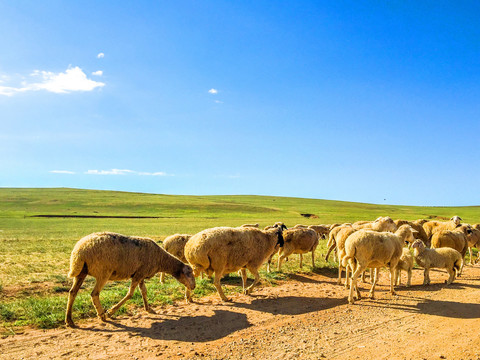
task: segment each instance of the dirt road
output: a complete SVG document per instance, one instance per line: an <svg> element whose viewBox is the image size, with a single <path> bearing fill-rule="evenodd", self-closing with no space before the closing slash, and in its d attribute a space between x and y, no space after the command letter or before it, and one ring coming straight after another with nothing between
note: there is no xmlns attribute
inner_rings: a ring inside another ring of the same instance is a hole
<svg viewBox="0 0 480 360"><path fill-rule="evenodd" d="M133 317L120 316L106 323L95 320L80 322L77 329L30 330L23 334L0 340L0 359L45 359L56 358L124 359L322 359L480 359L480 267L465 267L463 276L448 288L443 283L448 275L443 271L431 271L432 285L428 287L422 286L423 272L415 269L411 288L399 287L395 297L388 292L388 274L382 273L375 300L363 299L351 306L346 302L347 290L335 283L334 273L298 275L276 287L265 286L254 292L253 296L237 295L232 303L222 304L216 295L200 299L196 304L178 304L156 309L157 315L141 312ZM363 284L362 288L364 296L369 285Z"/></svg>

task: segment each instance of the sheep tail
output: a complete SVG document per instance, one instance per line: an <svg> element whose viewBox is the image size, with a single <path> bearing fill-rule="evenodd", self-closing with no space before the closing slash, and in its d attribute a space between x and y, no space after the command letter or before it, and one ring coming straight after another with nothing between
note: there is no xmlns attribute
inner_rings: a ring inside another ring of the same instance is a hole
<svg viewBox="0 0 480 360"><path fill-rule="evenodd" d="M71 259L70 270L67 277L71 278L75 278L76 277L82 273L82 271L86 270L86 264L84 261L77 258L73 258Z"/></svg>
<svg viewBox="0 0 480 360"><path fill-rule="evenodd" d="M348 264L349 259L352 259L353 257L354 256L345 255L342 259L342 261L341 262L343 267L345 268Z"/></svg>
<svg viewBox="0 0 480 360"><path fill-rule="evenodd" d="M459 272L462 264L462 260L459 260L455 261L454 265L454 269L458 272Z"/></svg>

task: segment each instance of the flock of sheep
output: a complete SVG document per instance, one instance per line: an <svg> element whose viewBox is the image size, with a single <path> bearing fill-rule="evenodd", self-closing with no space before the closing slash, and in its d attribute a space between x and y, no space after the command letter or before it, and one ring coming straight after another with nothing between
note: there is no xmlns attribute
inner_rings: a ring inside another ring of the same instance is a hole
<svg viewBox="0 0 480 360"><path fill-rule="evenodd" d="M195 287L195 278L204 273L210 276L214 275L214 284L222 301L228 301L221 287L220 280L226 274L238 271L241 276L244 294L249 294L260 281L259 269L265 262L269 272L273 255L278 254L277 270L281 270L282 262L293 254L300 254L300 268L302 264L302 254L312 252L312 267L316 266L314 254L320 239L328 239L326 261L333 250L338 260L338 284L342 282L342 274L345 269L345 288L350 284L348 302L354 304L354 292L360 298L357 280L369 267L372 285L369 296L373 298L379 269L386 266L390 272L390 292L395 295L394 285L399 285L402 269L408 273L407 287L411 282L411 273L415 262L424 269L424 286L430 283L429 268L445 268L449 275L447 285L461 274L467 249L470 253L470 263L473 263L472 248L480 247L480 225L461 224L462 219L456 216L445 222L421 220L412 221L398 220L394 221L388 216L378 218L374 221L361 221L354 223L323 225L298 225L288 229L281 221L259 230L259 224L245 224L239 227L217 227L204 230L194 235L178 234L167 237L163 242L163 248L152 239L128 236L109 232L93 233L79 240L72 251L68 276L74 279L72 287L69 292L66 314L66 324L73 327L72 308L76 295L87 275L95 276L96 282L91 297L99 318L103 320L112 315L132 296L139 285L146 311L153 312L147 302L145 280L159 273L163 283L165 273L173 276L186 287L185 299L189 302L193 301L191 292ZM132 278L128 294L117 304L107 311L102 307L98 295L108 280L124 280ZM247 268L254 276L254 282L247 287Z"/></svg>

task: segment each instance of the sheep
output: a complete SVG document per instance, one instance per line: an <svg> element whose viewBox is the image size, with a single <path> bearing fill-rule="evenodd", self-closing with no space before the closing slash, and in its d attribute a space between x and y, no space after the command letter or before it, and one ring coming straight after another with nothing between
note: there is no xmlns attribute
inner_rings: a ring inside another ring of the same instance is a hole
<svg viewBox="0 0 480 360"><path fill-rule="evenodd" d="M348 237L352 234L358 230L349 225L340 227L342 228L337 232L336 237L336 251L338 259L339 266L338 267L338 277L337 284L341 284L342 270L344 268L342 265L342 259L345 255L345 242ZM345 268L346 274L345 287L349 286L348 285L348 267Z"/></svg>
<svg viewBox="0 0 480 360"><path fill-rule="evenodd" d="M477 263L480 257L480 252L478 252L477 257L477 259L473 260L473 257L472 248L480 248L480 224L475 224L473 225L472 226L472 235L469 237L467 237L468 248L470 260L470 265Z"/></svg>
<svg viewBox="0 0 480 360"><path fill-rule="evenodd" d="M354 227L358 229L370 229L376 231L383 232L385 231L394 232L398 229L394 222L390 217L386 216L387 217L380 217L375 220L376 221L370 222L361 222L358 224L353 224Z"/></svg>
<svg viewBox="0 0 480 360"><path fill-rule="evenodd" d="M431 239L432 235L436 232L443 230L453 230L458 226L460 225L462 219L458 216L453 216L450 220L446 222L432 221L428 221L422 224L428 239Z"/></svg>
<svg viewBox="0 0 480 360"><path fill-rule="evenodd" d="M414 233L415 239L419 239L423 241L426 245L428 247L430 247L430 241L424 230L423 225L416 221L412 221L402 220L399 219L394 221L398 228L402 225L407 224L411 226L412 228L416 230L416 233Z"/></svg>
<svg viewBox="0 0 480 360"><path fill-rule="evenodd" d="M403 252L400 258L395 271L395 285L400 285L401 283L401 270L403 270L407 271L407 282L406 287L409 287L411 284L412 271L414 263L414 261L413 257L408 248L403 248Z"/></svg>
<svg viewBox="0 0 480 360"><path fill-rule="evenodd" d="M218 227L204 230L192 236L185 246L185 257L191 265L196 277L204 270L210 277L214 273L214 284L220 297L224 301L229 301L222 290L220 282L223 275L240 270L244 294L250 294L251 290L260 280L258 270L274 251L277 245L282 247L284 243L281 227L267 230L262 230L255 228L240 228ZM246 285L247 279L246 268L255 276L254 281L247 289ZM187 302L192 302L191 291L187 287L185 295Z"/></svg>
<svg viewBox="0 0 480 360"><path fill-rule="evenodd" d="M300 268L302 268L302 262L303 258L301 254L311 252L312 254L312 267L315 268L314 255L315 250L318 245L318 235L314 230L306 228L292 228L283 231L284 245L279 249L278 254L279 255L277 269L281 272L281 265L283 260L292 254L300 254ZM267 262L270 263L273 253Z"/></svg>
<svg viewBox="0 0 480 360"><path fill-rule="evenodd" d="M257 223L253 224L244 224L239 227L250 227L259 228L259 224Z"/></svg>
<svg viewBox="0 0 480 360"><path fill-rule="evenodd" d="M163 241L162 245L165 250L169 253L176 257L183 262L186 263L187 261L184 255L184 248L186 243L192 235L188 234L175 234L166 237ZM160 283L164 283L165 274L162 271L160 274Z"/></svg>
<svg viewBox="0 0 480 360"><path fill-rule="evenodd" d="M293 228L306 228L309 226L301 224L295 224L297 225L293 226Z"/></svg>
<svg viewBox="0 0 480 360"><path fill-rule="evenodd" d="M265 227L264 230L269 230L275 228L287 229L287 226L282 222L277 222L272 225L268 226Z"/></svg>
<svg viewBox="0 0 480 360"><path fill-rule="evenodd" d="M468 224L464 224L459 226L453 230L441 230L434 233L431 238L431 244L432 248L450 247L460 252L463 260L467 252L468 246L468 242L467 238L472 234L472 228ZM459 276L461 275L463 268L463 262L460 271L458 275Z"/></svg>
<svg viewBox="0 0 480 360"><path fill-rule="evenodd" d="M72 319L72 307L78 291L87 275L95 277L96 283L91 294L92 301L96 309L98 317L105 322L107 316L112 316L126 301L132 297L137 286L139 286L142 296L145 310L149 312L154 313L147 301L147 292L144 280L152 277L159 272L166 272L172 275L189 290L193 290L196 286L192 268L168 253L151 239L139 237L132 237L110 232L101 232L88 235L79 240L71 252L69 277L74 279L72 287L69 292L65 321L67 325L73 327L74 323ZM130 287L126 296L109 310L105 311L100 303L99 294L108 280L123 280L132 278Z"/></svg>
<svg viewBox="0 0 480 360"><path fill-rule="evenodd" d="M379 232L362 229L355 232L348 237L345 242L345 255L342 259L342 266L346 267L347 263L354 271L350 284L350 290L348 300L350 304L354 304L353 294L353 290L356 289L357 295L357 299L361 298L357 283L357 278L367 267L374 268L379 268L384 266L388 266L390 270L390 290L393 296L396 294L394 290L394 273L402 253L402 246L405 241L411 241L413 234L411 227L407 225L402 225L394 234L387 232ZM374 298L374 294L377 278L377 272L376 270L369 297Z"/></svg>
<svg viewBox="0 0 480 360"><path fill-rule="evenodd" d="M352 226L352 224L350 223L344 223L344 224L336 226L335 227L330 229L329 235L329 239L327 243L327 252L325 256L325 260L328 261L329 256L332 250L335 250L337 256L336 238L337 235L340 230L345 226Z"/></svg>
<svg viewBox="0 0 480 360"><path fill-rule="evenodd" d="M328 237L329 233L329 226L325 225L311 225L307 227L317 232L319 239L325 239Z"/></svg>
<svg viewBox="0 0 480 360"><path fill-rule="evenodd" d="M414 250L414 258L418 266L419 266L424 268L424 278L423 285L429 285L431 281L430 282L429 272L430 268L445 268L450 276L446 282L448 286L450 284L455 280L455 273L459 272L463 262L462 260L462 256L457 250L447 247L434 249L426 248L424 244L421 240L416 240L412 246Z"/></svg>

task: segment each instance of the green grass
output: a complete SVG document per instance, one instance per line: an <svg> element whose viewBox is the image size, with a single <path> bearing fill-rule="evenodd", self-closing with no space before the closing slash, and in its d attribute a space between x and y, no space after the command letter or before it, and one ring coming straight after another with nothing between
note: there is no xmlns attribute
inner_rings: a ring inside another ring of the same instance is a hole
<svg viewBox="0 0 480 360"><path fill-rule="evenodd" d="M387 215L395 219L400 218L411 220L421 218L449 218L454 215L460 215L466 223L480 223L480 207L419 207L366 204L325 200L260 196L180 196L73 189L34 189L0 188L0 322L5 334L9 334L24 326L46 328L59 327L63 322L67 293L72 281L66 278L69 266L69 257L74 244L82 237L95 231L112 231L130 235L147 236L159 241L174 233L195 233L206 228L217 226L236 226L246 223L259 223L261 227L282 221L291 226L300 223L313 224L368 220ZM155 278L147 282L149 301L155 306L183 299L183 287L171 278L163 285ZM94 279L87 279L75 303L74 319L94 317L95 313L89 296ZM263 268L261 274L264 284L275 286L277 282L289 279L289 273L298 273L298 255L284 264L283 272L267 274ZM101 300L106 308L116 302L126 293L130 282L110 283L101 294ZM317 251L317 272L337 268L335 263L322 261L320 255L325 252L325 242L321 241ZM235 273L221 282L226 285L226 294L241 291L241 280ZM120 313L133 313L142 310L141 297L137 290L134 299L121 308ZM199 280L194 296L204 296L215 291L211 280ZM304 273L312 272L309 256L304 256ZM96 216L91 218L60 217L46 218L39 215ZM126 216L130 218L102 218L102 216ZM300 214L312 214L316 217L306 218ZM131 218L147 216L156 218Z"/></svg>

